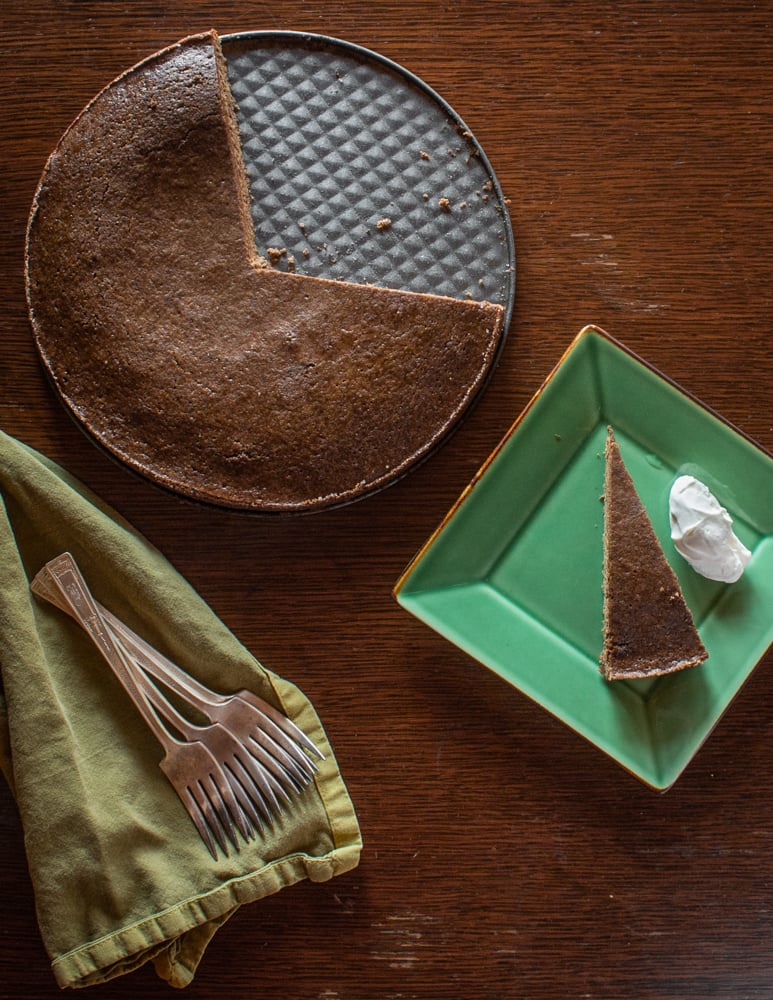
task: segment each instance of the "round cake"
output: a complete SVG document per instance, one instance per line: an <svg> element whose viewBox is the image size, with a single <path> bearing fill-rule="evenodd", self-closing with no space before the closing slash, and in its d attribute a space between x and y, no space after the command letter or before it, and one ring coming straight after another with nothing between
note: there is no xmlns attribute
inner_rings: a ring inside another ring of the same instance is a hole
<svg viewBox="0 0 773 1000"><path fill-rule="evenodd" d="M357 499L396 480L443 439L481 389L503 336L504 310L501 305L376 287L279 271L257 254L238 128L218 37L213 33L188 38L131 68L99 94L70 126L48 161L35 197L27 233L26 272L30 317L41 358L63 403L97 443L138 473L179 494L233 508L266 511L316 510Z"/></svg>

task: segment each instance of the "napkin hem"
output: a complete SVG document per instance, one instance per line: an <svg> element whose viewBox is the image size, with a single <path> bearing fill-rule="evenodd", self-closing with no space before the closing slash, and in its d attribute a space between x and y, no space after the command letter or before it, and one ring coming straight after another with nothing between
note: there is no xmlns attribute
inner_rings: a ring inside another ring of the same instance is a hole
<svg viewBox="0 0 773 1000"><path fill-rule="evenodd" d="M300 726L327 755L318 765L319 769L315 781L318 793L328 819L329 829L335 848L356 844L358 851L362 849L362 834L348 789L342 776L329 738L324 728L314 705L298 687L260 664L280 704L288 716Z"/></svg>
<svg viewBox="0 0 773 1000"><path fill-rule="evenodd" d="M204 893L189 898L57 957L50 963L59 987L82 987L104 982L159 957L164 950L179 947L182 936L211 922L216 922L213 932L242 905L272 894L307 877L314 882L326 881L355 867L359 862L360 845L338 847L320 858L301 853L288 856L250 873L232 879ZM191 981L196 967L171 957L165 962L157 962L157 971L173 985L183 987Z"/></svg>

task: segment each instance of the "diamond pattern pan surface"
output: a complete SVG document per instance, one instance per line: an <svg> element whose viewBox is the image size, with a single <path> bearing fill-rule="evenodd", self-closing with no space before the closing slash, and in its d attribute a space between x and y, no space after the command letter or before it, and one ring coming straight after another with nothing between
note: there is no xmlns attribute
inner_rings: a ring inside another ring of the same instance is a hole
<svg viewBox="0 0 773 1000"><path fill-rule="evenodd" d="M376 53L337 39L295 32L251 32L222 38L250 182L257 249L278 267L304 274L413 291L496 302L511 312L515 283L515 257L513 236L502 192L486 156L466 125L444 100L413 74Z"/></svg>

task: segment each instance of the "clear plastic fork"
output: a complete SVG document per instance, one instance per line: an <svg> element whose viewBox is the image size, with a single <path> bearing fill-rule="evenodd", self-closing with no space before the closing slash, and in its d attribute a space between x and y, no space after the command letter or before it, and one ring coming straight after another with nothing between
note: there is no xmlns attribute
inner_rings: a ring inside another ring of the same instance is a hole
<svg viewBox="0 0 773 1000"><path fill-rule="evenodd" d="M79 622L100 651L163 749L164 756L159 765L181 800L212 856L216 858L216 842L227 855L228 849L226 836L238 850L237 827L247 839L252 832L219 763L209 748L199 741L178 740L165 726L147 693L136 680L131 663L120 643L115 641L74 560L67 552L47 564L31 583L31 590L47 599L50 592L48 584L53 583L66 603L70 614Z"/></svg>
<svg viewBox="0 0 773 1000"><path fill-rule="evenodd" d="M115 640L120 642L134 663L151 677L163 684L210 721L226 729L242 745L264 770L264 781L257 779L270 807L276 812L279 808L278 797L288 799L288 793L300 790L312 779L318 768L314 758L324 759L324 755L296 724L272 705L246 689L230 695L219 694L197 680L158 651L110 611L95 601L97 607ZM44 568L35 580L35 591L68 613L70 609L46 583Z"/></svg>
<svg viewBox="0 0 773 1000"><path fill-rule="evenodd" d="M199 742L211 751L241 808L241 812L230 810L245 838L265 823L270 824L289 803L292 793L302 791L319 768L313 758L324 759L324 755L299 727L271 704L246 689L227 696L214 692L163 655L89 594L89 599L114 645L123 652L126 667L151 708L188 742ZM75 616L70 603L57 585L51 570L59 566L75 567L73 557L66 553L44 566L33 581L32 589L62 610ZM154 679L179 697L182 703L202 714L210 724L200 727L181 714L155 684Z"/></svg>

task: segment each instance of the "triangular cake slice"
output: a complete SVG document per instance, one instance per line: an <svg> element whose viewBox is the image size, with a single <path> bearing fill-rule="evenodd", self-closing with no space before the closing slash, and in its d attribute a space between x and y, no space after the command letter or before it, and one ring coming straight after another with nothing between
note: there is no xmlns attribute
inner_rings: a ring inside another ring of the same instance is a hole
<svg viewBox="0 0 773 1000"><path fill-rule="evenodd" d="M667 560L625 464L611 428L609 427L606 448L603 588L604 592L604 642L600 662L602 672L608 680L654 676L673 672L696 665L706 659L708 654L698 634L674 572Z"/></svg>

